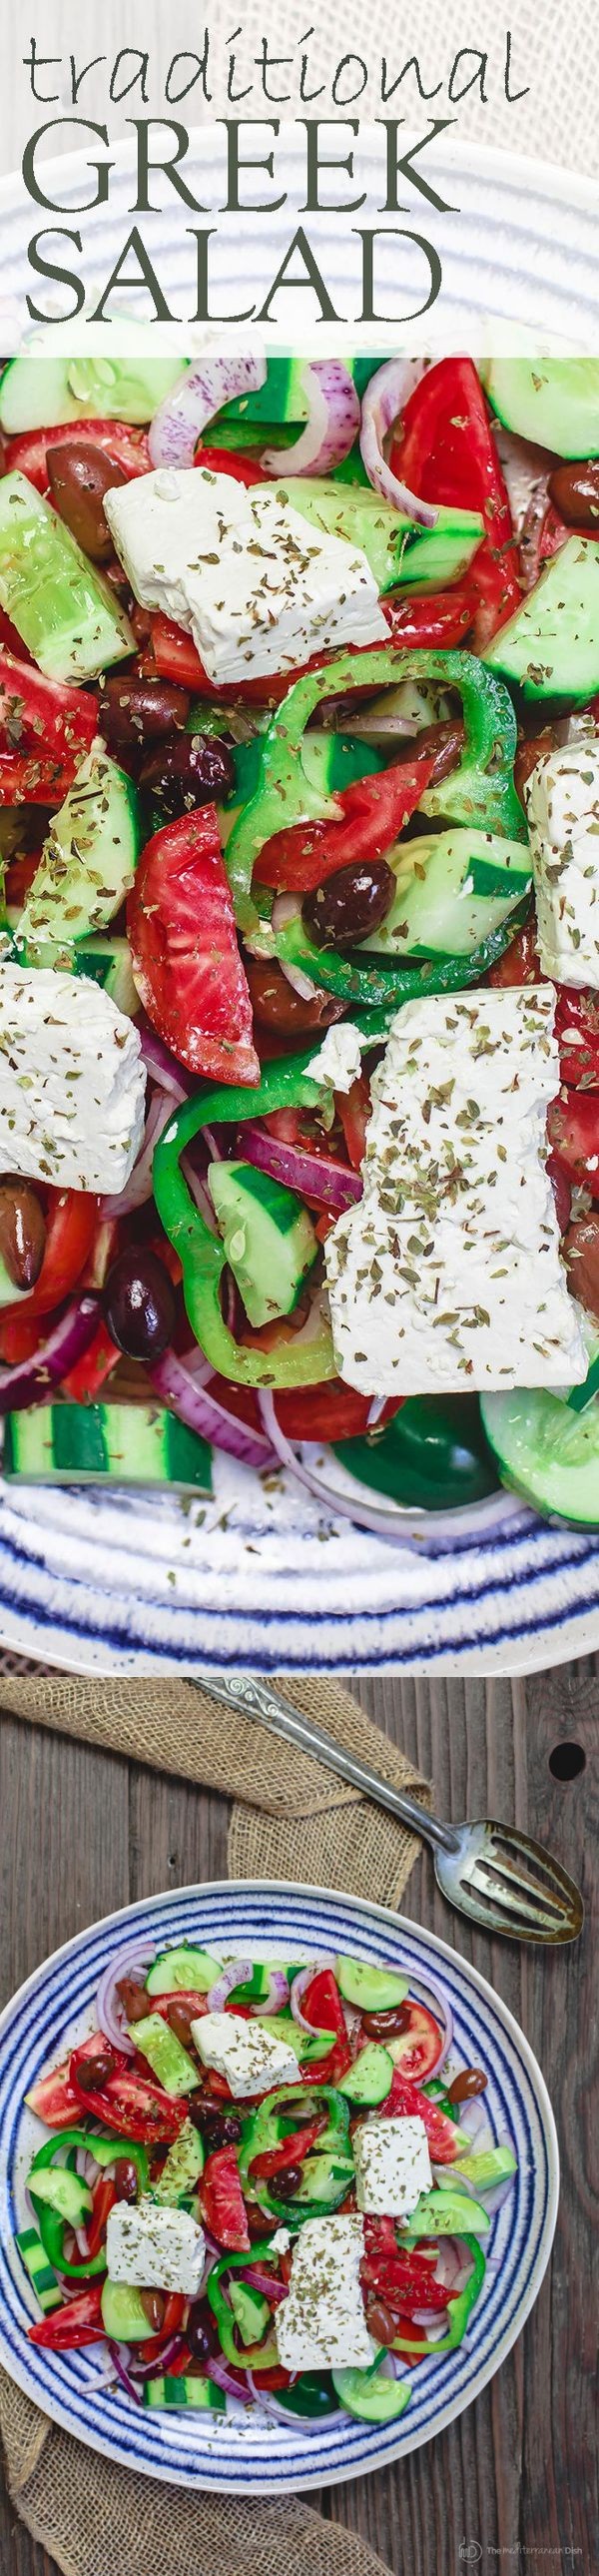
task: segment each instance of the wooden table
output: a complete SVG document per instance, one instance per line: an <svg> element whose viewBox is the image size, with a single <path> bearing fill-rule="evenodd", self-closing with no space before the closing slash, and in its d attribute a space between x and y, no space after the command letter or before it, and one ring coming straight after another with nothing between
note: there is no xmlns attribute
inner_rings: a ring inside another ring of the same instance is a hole
<svg viewBox="0 0 599 2576"><path fill-rule="evenodd" d="M436 1888L428 1858L417 1861L406 1898L409 1912L445 1936L486 1974L521 2022L541 2062L556 2111L563 2165L560 2216L552 2266L524 2335L491 2386L450 2431L401 2467L322 2497L323 2511L368 2536L396 2576L454 2576L464 2564L478 2563L483 2570L552 2564L558 2575L590 2576L595 2563L592 2534L598 2530L593 2376L597 2313L597 2239L592 2236L592 2171L598 2135L597 1952L591 1929L598 1801L599 1706L598 1663L587 1662L522 1683L401 1680L356 1683L362 1702L432 1779L442 1815L501 1814L546 1839L583 1887L588 1910L585 1936L572 1950L550 1954L487 1940L448 1912ZM1 2000L53 1947L111 1908L176 1884L222 1876L227 1868L225 1803L130 1764L4 1718L0 1724ZM0 2565L7 2576L57 2576L53 2565L15 2521L6 2496L0 2494ZM562 1739L584 1747L587 1767L566 1785L551 1775L550 1756Z"/></svg>

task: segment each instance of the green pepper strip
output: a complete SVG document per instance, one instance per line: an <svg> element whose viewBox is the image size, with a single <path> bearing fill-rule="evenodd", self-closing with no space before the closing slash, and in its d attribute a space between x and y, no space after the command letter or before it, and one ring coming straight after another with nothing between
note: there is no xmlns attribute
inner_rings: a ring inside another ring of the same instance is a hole
<svg viewBox="0 0 599 2576"><path fill-rule="evenodd" d="M337 2150L347 2170L328 2177L328 2187L322 2197L308 2200L279 2200L267 2181L254 2179L249 2171L254 2158L272 2149L279 2141L281 2116L291 2114L295 2104L307 2105L305 2086L283 2088L265 2100L243 2126L238 2161L242 2187L252 2189L259 2207L291 2227L299 2226L308 2218L327 2216L345 2197L352 2177L349 2126L350 2104L333 2086L310 2087L310 2107L326 2104L328 2119L314 2152L314 2164L330 2149Z"/></svg>
<svg viewBox="0 0 599 2576"><path fill-rule="evenodd" d="M86 2279L107 2271L106 2255L103 2249L93 2258L75 2263L66 2260L63 2249L67 2223L49 2204L36 2199L33 2180L36 2171L51 2166L60 2148L83 2148L92 2153L100 2166L107 2166L119 2157L119 2140L114 2136L97 2137L81 2128L56 2133L38 2152L33 2160L28 2178L28 2187L34 2206L39 2233L47 2258L53 2269L68 2277ZM134 2142L126 2141L126 2155L136 2166L141 2190L147 2189L149 2174L148 2158L145 2149Z"/></svg>
<svg viewBox="0 0 599 2576"><path fill-rule="evenodd" d="M404 1001L463 989L479 981L516 937L528 914L528 895L469 956L434 958L417 967L408 963L384 961L352 963L348 957L318 947L308 938L299 913L278 933L265 934L264 953L298 966L323 988L346 1000L381 1008L387 1006L390 1016Z"/></svg>
<svg viewBox="0 0 599 2576"><path fill-rule="evenodd" d="M298 753L308 719L322 699L359 687L378 687L405 677L433 680L444 689L455 689L461 697L466 731L465 753L458 768L423 797L423 811L524 841L527 837L526 822L514 784L513 765L517 740L516 718L507 688L474 656L464 651L436 651L424 648L408 651L390 643L389 647L356 656L346 653L294 683L263 737L258 788L234 824L225 855L237 921L241 928L255 927L256 913L251 894L252 873L263 844L281 829L306 820L321 820L331 816L331 800L307 781Z"/></svg>
<svg viewBox="0 0 599 2576"><path fill-rule="evenodd" d="M227 2253L212 2269L206 2286L208 2299L216 2321L222 2348L227 2360L237 2368L269 2368L278 2364L279 2355L274 2335L270 2335L259 2344L243 2347L235 2341L235 2318L221 2286L223 2275L234 2269L248 2268L269 2256L271 2246L266 2242L251 2246L250 2252Z"/></svg>
<svg viewBox="0 0 599 2576"><path fill-rule="evenodd" d="M463 2290L448 2303L448 2333L443 2339L430 2344L429 2348L431 2357L436 2358L444 2353L457 2347L463 2340L471 2311L479 2295L486 2274L486 2260L478 2239L469 2235L461 2240L471 2254L473 2261L473 2271ZM396 2337L391 2348L394 2352L404 2350L414 2352L414 2343L407 2337ZM421 2241L402 2237L402 2243L417 2243Z"/></svg>
<svg viewBox="0 0 599 2576"><path fill-rule="evenodd" d="M157 1145L153 1162L153 1187L158 1216L182 1263L185 1306L194 1337L215 1371L236 1383L274 1388L322 1383L337 1376L331 1331L323 1317L312 1338L298 1337L268 1351L238 1344L221 1315L220 1289L227 1258L222 1242L213 1234L194 1203L179 1164L183 1153L203 1124L240 1123L249 1118L262 1117L287 1106L323 1107L323 1085L310 1077L308 1068L316 1050L312 1047L292 1057L268 1062L257 1087L205 1085L173 1116ZM463 990L483 976L514 938L521 917L515 913L468 958L394 970L392 992L384 970L352 969L346 960L326 961L329 981L338 964L375 1007L354 1016L365 1044L376 1044L387 1035L399 1003L431 993ZM315 952L321 977L321 952Z"/></svg>

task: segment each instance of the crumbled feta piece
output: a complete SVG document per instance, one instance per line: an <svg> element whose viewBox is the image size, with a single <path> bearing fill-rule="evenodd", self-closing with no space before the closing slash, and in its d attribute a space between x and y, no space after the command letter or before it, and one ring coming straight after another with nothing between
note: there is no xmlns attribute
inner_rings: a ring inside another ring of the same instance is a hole
<svg viewBox="0 0 599 2576"><path fill-rule="evenodd" d="M331 1025L327 1031L319 1051L306 1068L311 1078L328 1086L335 1091L348 1092L360 1074L363 1042L359 1030L349 1021Z"/></svg>
<svg viewBox="0 0 599 2576"><path fill-rule="evenodd" d="M233 2011L209 2012L191 2024L192 2036L202 2062L224 2076L234 2097L245 2097L287 2084L297 2084L300 2080L299 2062L291 2046L268 2028L267 2022L250 2021Z"/></svg>
<svg viewBox="0 0 599 2576"><path fill-rule="evenodd" d="M277 2308L274 2322L280 2364L291 2371L344 2367L368 2368L378 2349L367 2328L360 2279L360 2266L364 2250L363 2217L351 2214L307 2220L294 2244L290 2285L286 2299Z"/></svg>
<svg viewBox="0 0 599 2576"><path fill-rule="evenodd" d="M125 1186L139 1150L144 1126L145 1075L138 1029L92 979L50 969L27 969L2 960L0 964L0 1170L79 1190L115 1194Z"/></svg>
<svg viewBox="0 0 599 2576"><path fill-rule="evenodd" d="M109 2213L106 2237L107 2267L110 2280L148 2289L159 2288L191 2297L197 2297L204 2267L205 2241L203 2231L190 2212L180 2208L160 2206L145 2193L134 2206L120 2200Z"/></svg>
<svg viewBox="0 0 599 2576"><path fill-rule="evenodd" d="M589 729L588 733L554 750L536 766L524 788L536 898L539 951L543 973L574 988L599 987L599 734Z"/></svg>
<svg viewBox="0 0 599 2576"><path fill-rule="evenodd" d="M427 1391L582 1383L587 1366L579 1322L560 1259L557 1219L546 1164L546 1106L559 1088L559 1057L553 1030L555 997L552 986L494 990L414 1001L396 1013L384 1059L373 1076L362 1200L338 1219L327 1238L325 1253L335 1357L341 1377L370 1396L410 1395Z"/></svg>
<svg viewBox="0 0 599 2576"><path fill-rule="evenodd" d="M284 2254L288 2251L292 2241L289 2230L283 2226L279 2226L269 2241L269 2251Z"/></svg>
<svg viewBox="0 0 599 2576"><path fill-rule="evenodd" d="M315 653L349 644L388 641L388 629L373 576L363 551L339 537L316 530L269 486L247 488L232 477L197 469L160 469L106 493L105 511L117 551L139 602L163 610L191 633L210 680L221 685L299 666Z"/></svg>
<svg viewBox="0 0 599 2576"><path fill-rule="evenodd" d="M356 2172L356 2194L359 2211L405 2219L413 2214L421 2194L431 2190L433 2181L426 2130L421 2116L370 2117L355 2133L353 2143Z"/></svg>

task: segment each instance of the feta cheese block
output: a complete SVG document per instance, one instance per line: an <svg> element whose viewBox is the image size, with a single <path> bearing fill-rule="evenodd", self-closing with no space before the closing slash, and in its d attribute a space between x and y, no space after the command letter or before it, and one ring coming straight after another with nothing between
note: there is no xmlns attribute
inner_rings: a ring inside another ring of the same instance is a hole
<svg viewBox="0 0 599 2576"><path fill-rule="evenodd" d="M390 2116L369 2119L355 2131L353 2145L356 2170L356 2192L358 2209L365 2213L406 2219L414 2212L421 2194L431 2190L433 2181L427 2136L423 2120L419 2115Z"/></svg>
<svg viewBox="0 0 599 2576"><path fill-rule="evenodd" d="M364 2250L364 2229L361 2215L331 2215L304 2223L294 2244L290 2285L287 2297L277 2308L274 2323L280 2364L291 2371L348 2367L367 2368L379 2349L367 2328L360 2278L360 2265Z"/></svg>
<svg viewBox="0 0 599 2576"><path fill-rule="evenodd" d="M135 2206L118 2201L108 2215L106 2237L106 2252L109 2280L147 2289L159 2288L191 2297L197 2297L204 2267L205 2239L203 2231L190 2212L181 2208L160 2206L148 2194L143 2194Z"/></svg>
<svg viewBox="0 0 599 2576"><path fill-rule="evenodd" d="M268 486L247 488L230 476L196 469L160 469L106 493L104 507L115 545L138 602L163 611L191 633L209 678L218 686L299 666L314 654L351 643L366 644L388 641L388 629L373 576L363 551L341 538L313 529L297 511Z"/></svg>
<svg viewBox="0 0 599 2576"><path fill-rule="evenodd" d="M539 953L544 974L574 988L599 987L599 732L590 730L556 749L536 765L524 789L536 899Z"/></svg>
<svg viewBox="0 0 599 2576"><path fill-rule="evenodd" d="M298 2084L300 2080L299 2064L293 2048L269 2029L267 2022L248 2021L243 2015L231 2012L209 2012L191 2023L192 2037L203 2063L224 2076L234 2097L245 2098L287 2084Z"/></svg>
<svg viewBox="0 0 599 2576"><path fill-rule="evenodd" d="M143 1133L146 1078L138 1029L93 979L47 969L27 969L3 960L0 964L0 1170L83 1191L116 1194L124 1187L136 1159Z"/></svg>
<svg viewBox="0 0 599 2576"><path fill-rule="evenodd" d="M363 1042L360 1032L351 1021L331 1025L328 1029L318 1052L305 1069L311 1078L336 1091L347 1093L360 1074Z"/></svg>
<svg viewBox="0 0 599 2576"><path fill-rule="evenodd" d="M373 1076L361 1201L340 1217L326 1239L325 1255L335 1356L341 1378L370 1396L407 1396L424 1392L562 1385L582 1383L588 1367L576 1308L561 1264L557 1218L546 1163L546 1109L559 1087L559 1058L554 1032L555 993L552 986L489 990L411 1002L395 1015L384 1059Z"/></svg>

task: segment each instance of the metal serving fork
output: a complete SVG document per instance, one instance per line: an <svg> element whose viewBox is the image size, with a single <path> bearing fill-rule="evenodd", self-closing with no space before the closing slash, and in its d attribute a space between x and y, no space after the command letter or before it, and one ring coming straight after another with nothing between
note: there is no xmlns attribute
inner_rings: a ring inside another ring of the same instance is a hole
<svg viewBox="0 0 599 2576"><path fill-rule="evenodd" d="M197 1685L216 1700L261 1723L266 1729L314 1757L417 1833L433 1850L437 1883L449 1903L488 1931L523 1941L565 1943L578 1937L585 1917L581 1893L563 1868L540 1844L513 1828L488 1819L452 1825L437 1820L411 1796L392 1787L376 1771L353 1756L256 1675L198 1677Z"/></svg>

